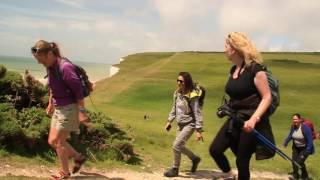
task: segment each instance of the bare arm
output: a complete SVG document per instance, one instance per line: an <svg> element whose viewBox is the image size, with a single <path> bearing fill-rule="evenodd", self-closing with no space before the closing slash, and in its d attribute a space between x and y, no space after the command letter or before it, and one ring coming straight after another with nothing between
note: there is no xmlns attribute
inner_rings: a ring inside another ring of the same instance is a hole
<svg viewBox="0 0 320 180"><path fill-rule="evenodd" d="M256 110L249 120L244 123L244 127L243 127L245 131L250 132L260 120L260 119L270 106L272 100L271 91L269 87L266 73L263 71L258 71L254 79L254 82L257 89L262 99L261 100Z"/></svg>
<svg viewBox="0 0 320 180"><path fill-rule="evenodd" d="M49 90L49 95L48 104L46 108L46 114L51 117L53 113L54 109L53 101L52 96L52 92L50 88Z"/></svg>

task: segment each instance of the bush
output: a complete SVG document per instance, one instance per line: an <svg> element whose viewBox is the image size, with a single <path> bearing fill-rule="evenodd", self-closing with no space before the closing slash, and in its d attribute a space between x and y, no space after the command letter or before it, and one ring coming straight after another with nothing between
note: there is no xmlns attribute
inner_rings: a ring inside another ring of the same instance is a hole
<svg viewBox="0 0 320 180"><path fill-rule="evenodd" d="M5 66L1 64L0 65L0 78L4 77L5 74L7 70Z"/></svg>
<svg viewBox="0 0 320 180"><path fill-rule="evenodd" d="M48 88L42 84L26 71L24 80L19 73L9 71L5 72L2 78L0 78L0 102L6 102L13 103L16 109L21 110L21 109L34 106L39 107L45 107L49 99L45 97L48 93Z"/></svg>
<svg viewBox="0 0 320 180"><path fill-rule="evenodd" d="M28 106L24 106L27 107L35 106L39 107L43 107L47 104L48 100L48 98L46 97L48 93L48 87L43 85L41 82L36 79L27 71L25 72L24 81L24 85L27 92L27 95L29 99L29 103Z"/></svg>
<svg viewBox="0 0 320 180"><path fill-rule="evenodd" d="M5 73L4 77L0 79L0 98L1 102L14 104L15 107L20 106L21 102L23 102L26 97L25 92L26 92L24 88L22 76L18 73L9 71Z"/></svg>
<svg viewBox="0 0 320 180"><path fill-rule="evenodd" d="M13 104L9 103L0 103L0 112L8 113L9 114L13 117L16 117L17 111L14 107Z"/></svg>
<svg viewBox="0 0 320 180"><path fill-rule="evenodd" d="M44 109L35 107L22 109L20 112L15 110L12 104L9 103L5 104L0 104L0 148L1 146L11 153L17 153L21 155L32 155L39 154L45 158L50 154L50 148L47 142L50 120L46 115ZM80 127L80 133L77 135L72 134L71 139L71 143L75 145L77 149L84 153L90 150L98 160L104 160L106 159L124 161L128 163L138 164L140 161L136 154L134 153L133 146L125 132L120 129L114 124L110 118L101 113L88 112L88 114L92 121L89 127L82 125Z"/></svg>
<svg viewBox="0 0 320 180"><path fill-rule="evenodd" d="M17 120L24 134L26 140L25 142L26 148L31 149L35 148L35 150L38 152L42 150L36 148L38 147L42 148L47 146L48 147L47 143L47 139L49 130L49 124L50 120L47 116L44 110L45 109L32 107L33 108L26 108L19 112L17 116Z"/></svg>
<svg viewBox="0 0 320 180"><path fill-rule="evenodd" d="M16 91L21 89L22 87L23 89L23 80L22 76L18 73L17 72L7 71L4 75L4 77L0 79L0 86L1 90L0 92L3 94L15 94Z"/></svg>
<svg viewBox="0 0 320 180"><path fill-rule="evenodd" d="M0 144L6 146L12 147L16 144L20 144L17 142L20 142L23 136L23 133L16 119L14 118L10 112L0 112Z"/></svg>
<svg viewBox="0 0 320 180"><path fill-rule="evenodd" d="M93 112L89 112L88 114L91 121L89 127L81 125L80 129L80 133L77 139L73 135L72 141L74 144L79 146L83 151L87 151L89 148L91 152L93 152L98 160L103 160L107 159L116 160L126 161L128 164L130 159L132 160L133 158L138 159L135 154L133 150L133 146L131 142L129 137L127 137L126 133L117 127L112 121L112 119L106 116L100 112L97 113ZM136 164L139 161L131 161Z"/></svg>
<svg viewBox="0 0 320 180"><path fill-rule="evenodd" d="M51 151L47 142L49 129L50 120L47 116L44 109L48 101L48 87L43 85L26 72L25 81L23 81L22 76L18 73L7 71L4 66L0 66L0 71L4 74L0 81L0 148L4 148L8 151L22 155L30 155L39 154L46 158ZM110 159L128 161L130 159L138 159L133 152L133 146L130 141L125 132L116 126L109 117L100 112L96 113L90 112L87 114L92 121L89 127L81 125L79 136L72 135L71 141L76 145L81 152L85 152L89 149L93 151L100 160Z"/></svg>

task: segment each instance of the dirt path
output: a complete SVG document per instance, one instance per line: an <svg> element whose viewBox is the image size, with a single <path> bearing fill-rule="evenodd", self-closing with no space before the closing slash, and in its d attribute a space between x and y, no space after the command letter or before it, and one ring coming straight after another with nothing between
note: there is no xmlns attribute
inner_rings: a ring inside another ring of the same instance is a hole
<svg viewBox="0 0 320 180"><path fill-rule="evenodd" d="M205 170L200 170L193 174L188 172L180 172L179 177L173 178L167 178L163 177L163 170L158 170L160 171L150 173L146 172L139 172L131 170L125 169L115 169L111 170L105 169L104 170L93 168L84 168L80 173L73 175L71 179L85 179L92 180L96 179L117 180L167 180L190 180L194 179L199 180L205 180L212 179L213 175L219 174L219 171ZM15 179L19 176L24 176L24 179L46 179L56 172L57 172L57 169L48 167L42 165L36 166L21 165L17 166L6 164L0 164L0 179ZM252 172L252 179L259 180L269 180L273 179L282 180L287 180L289 176L285 175L278 175L273 173L267 172Z"/></svg>

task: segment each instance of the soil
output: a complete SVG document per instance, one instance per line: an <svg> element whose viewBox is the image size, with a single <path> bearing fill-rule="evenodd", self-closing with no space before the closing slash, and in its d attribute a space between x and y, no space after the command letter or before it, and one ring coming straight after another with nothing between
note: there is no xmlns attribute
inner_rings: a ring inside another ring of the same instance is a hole
<svg viewBox="0 0 320 180"><path fill-rule="evenodd" d="M194 179L199 180L206 180L211 179L215 176L221 174L218 170L199 170L195 173L191 173L186 171L179 172L179 177L171 178L167 178L163 176L164 169L152 172L141 172L135 171L128 169L108 169L86 168L82 168L80 172L76 174L72 175L71 179L86 179L91 180L95 179L120 180L162 180L160 179L169 180L190 180ZM15 165L6 163L4 164L0 164L0 179L49 179L51 175L57 173L58 169L41 165L38 166L34 165L30 166L26 165ZM269 180L273 179L278 180L287 180L289 175L281 175L270 172L253 171L255 172L251 172L251 179L260 180ZM233 172L236 173L236 171Z"/></svg>

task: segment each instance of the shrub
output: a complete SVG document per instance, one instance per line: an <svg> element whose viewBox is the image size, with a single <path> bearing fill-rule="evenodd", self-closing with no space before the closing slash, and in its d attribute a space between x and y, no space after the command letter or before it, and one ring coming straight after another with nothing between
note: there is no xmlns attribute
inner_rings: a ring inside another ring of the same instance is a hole
<svg viewBox="0 0 320 180"><path fill-rule="evenodd" d="M0 79L0 86L2 91L1 92L1 93L6 94L12 94L14 91L14 95L16 91L22 88L23 88L23 80L22 76L18 73L17 72L7 71L4 76L4 77ZM4 90L6 91L3 91Z"/></svg>
<svg viewBox="0 0 320 180"><path fill-rule="evenodd" d="M41 82L36 79L27 71L25 72L24 81L24 85L27 93L28 99L29 97L29 102L28 106L24 106L27 107L35 106L39 107L43 107L47 104L48 100L48 99L44 97L48 94L48 87L43 85Z"/></svg>
<svg viewBox="0 0 320 180"><path fill-rule="evenodd" d="M5 146L12 147L15 145L13 144L19 144L23 136L23 133L16 119L12 115L10 112L0 112L0 144Z"/></svg>
<svg viewBox="0 0 320 180"><path fill-rule="evenodd" d="M0 78L4 77L5 74L7 70L5 66L1 64L0 65Z"/></svg>
<svg viewBox="0 0 320 180"><path fill-rule="evenodd" d="M93 112L89 112L88 114L91 121L89 127L83 126L83 124L80 128L80 133L78 139L73 135L72 142L80 147L83 151L87 151L89 148L91 152L93 152L98 160L106 160L104 159L119 160L125 161L128 163L130 159L134 158L137 159L136 155L133 150L133 146L125 132L118 128L112 121L112 119L106 116L100 112L97 113ZM139 161L134 161L135 163Z"/></svg>
<svg viewBox="0 0 320 180"><path fill-rule="evenodd" d="M12 103L0 103L0 112L8 113L9 114L13 117L16 117L17 111L14 107Z"/></svg>
<svg viewBox="0 0 320 180"><path fill-rule="evenodd" d="M49 124L50 120L47 116L44 110L45 109L32 107L33 108L26 108L22 110L22 111L18 113L17 120L24 134L26 140L25 143L26 148L31 149L33 149L38 152L42 150L41 149L37 149L38 147L43 148L47 146L48 147L47 143L47 139L49 130Z"/></svg>

